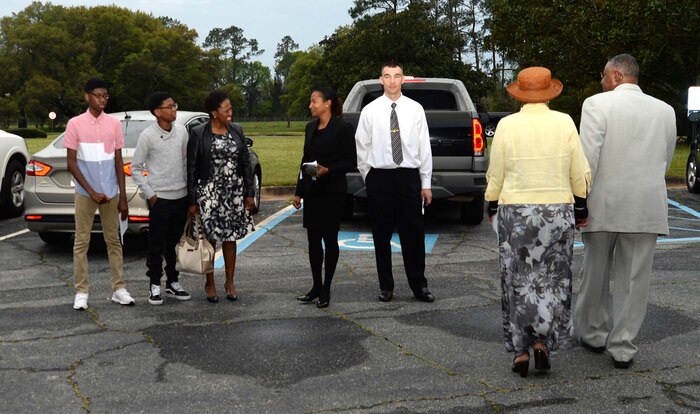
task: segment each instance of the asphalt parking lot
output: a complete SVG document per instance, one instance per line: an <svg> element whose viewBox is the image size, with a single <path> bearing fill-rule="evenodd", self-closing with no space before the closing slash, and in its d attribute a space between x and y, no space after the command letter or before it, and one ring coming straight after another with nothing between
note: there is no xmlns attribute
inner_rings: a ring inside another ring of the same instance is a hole
<svg viewBox="0 0 700 414"><path fill-rule="evenodd" d="M671 235L657 244L648 314L638 341L640 352L630 370L614 370L608 356L592 354L580 348L560 351L552 357L553 371L523 379L509 370L512 357L503 350L500 323L500 285L495 235L487 224L468 226L457 224L458 211L449 205L437 206L426 214L428 240L427 277L436 301L430 304L415 301L406 283L400 254L394 255L396 286L394 301L385 304L377 301L378 285L367 217L361 212L341 227L343 244L329 308L321 310L294 300L311 286L301 213L287 210L287 198L264 199L255 237L240 243L236 275L238 302L206 303L202 276L182 275L181 282L194 298L185 302L167 301L158 307L148 305L145 269L146 238L127 237L124 248L126 282L138 304L133 308L110 304L109 269L104 244L95 236L90 251L90 308L84 312L72 310L72 246L47 246L34 234L25 232L21 218L0 220L0 411L10 413L148 412L325 413L636 413L699 413L700 409L700 196L672 188L669 197ZM578 287L582 248L575 249L575 293ZM218 293L223 296L223 274L217 270Z"/></svg>

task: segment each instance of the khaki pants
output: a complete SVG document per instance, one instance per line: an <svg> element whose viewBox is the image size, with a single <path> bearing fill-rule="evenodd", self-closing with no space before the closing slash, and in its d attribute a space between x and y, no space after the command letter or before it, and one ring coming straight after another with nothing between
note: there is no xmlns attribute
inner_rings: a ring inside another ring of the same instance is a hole
<svg viewBox="0 0 700 414"><path fill-rule="evenodd" d="M657 234L635 233L590 232L581 234L584 245L583 277L575 309L575 321L583 341L595 347L605 346L609 354L618 361L628 361L634 358L638 349L633 343L639 332L646 313L649 285ZM610 300L612 304L612 315L607 311ZM612 298L610 292L610 282L611 278L613 283Z"/></svg>
<svg viewBox="0 0 700 414"><path fill-rule="evenodd" d="M123 277L123 257L119 234L119 227L118 196L113 197L109 203L100 205L96 203L89 198L75 193L75 237L73 258L74 262L75 286L77 292L88 293L88 261L87 254L89 247L92 229L96 210L99 210L104 237L106 243L111 272L112 291L126 287Z"/></svg>

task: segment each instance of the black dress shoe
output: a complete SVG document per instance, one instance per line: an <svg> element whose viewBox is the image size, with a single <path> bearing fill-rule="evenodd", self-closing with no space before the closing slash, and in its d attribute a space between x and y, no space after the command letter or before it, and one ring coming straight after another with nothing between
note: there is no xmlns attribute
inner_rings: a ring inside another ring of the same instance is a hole
<svg viewBox="0 0 700 414"><path fill-rule="evenodd" d="M581 340L581 346L587 350L591 352L599 354L604 352L606 350L605 346L601 346L599 347L593 346Z"/></svg>
<svg viewBox="0 0 700 414"><path fill-rule="evenodd" d="M618 369L627 369L632 365L633 361L634 360L624 361L619 361L614 358L612 358L614 367Z"/></svg>
<svg viewBox="0 0 700 414"><path fill-rule="evenodd" d="M379 300L382 302L390 302L392 299L393 295L393 291L387 290L382 290L379 295Z"/></svg>
<svg viewBox="0 0 700 414"><path fill-rule="evenodd" d="M320 309L325 308L327 308L329 305L329 300L325 300L319 299L316 306Z"/></svg>
<svg viewBox="0 0 700 414"><path fill-rule="evenodd" d="M428 287L422 287L419 291L414 293L414 295L418 300L426 302L433 302L435 299L433 295L427 288Z"/></svg>
<svg viewBox="0 0 700 414"><path fill-rule="evenodd" d="M218 303L219 299L218 296L215 296L211 297L207 296L207 301L209 301L211 303Z"/></svg>
<svg viewBox="0 0 700 414"><path fill-rule="evenodd" d="M296 298L298 301L305 302L310 302L318 298L319 297L319 293L311 292L307 293L307 294L299 296Z"/></svg>

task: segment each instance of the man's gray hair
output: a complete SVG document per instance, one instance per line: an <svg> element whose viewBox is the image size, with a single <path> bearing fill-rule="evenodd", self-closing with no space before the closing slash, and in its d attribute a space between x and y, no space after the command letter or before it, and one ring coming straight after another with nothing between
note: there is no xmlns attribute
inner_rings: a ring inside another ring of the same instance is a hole
<svg viewBox="0 0 700 414"><path fill-rule="evenodd" d="M639 67L635 58L628 54L620 54L613 57L606 63L612 68L613 68L621 73L626 77L638 78L639 74Z"/></svg>

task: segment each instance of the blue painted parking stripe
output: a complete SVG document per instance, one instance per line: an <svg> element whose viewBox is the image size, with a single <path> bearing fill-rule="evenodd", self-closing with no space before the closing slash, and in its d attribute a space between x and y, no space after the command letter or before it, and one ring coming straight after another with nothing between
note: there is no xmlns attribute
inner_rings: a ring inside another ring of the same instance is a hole
<svg viewBox="0 0 700 414"><path fill-rule="evenodd" d="M700 218L700 213L671 199L667 199L667 203L670 205L675 207L691 215L696 218Z"/></svg>
<svg viewBox="0 0 700 414"><path fill-rule="evenodd" d="M374 244L371 232L350 232L344 231L338 233L338 241L340 250L353 251L374 251ZM438 234L425 234L425 253L431 253L438 239ZM401 248L399 235L393 232L390 244L392 252L401 252Z"/></svg>
<svg viewBox="0 0 700 414"><path fill-rule="evenodd" d="M667 204L673 207L673 210L677 211L681 211L695 217L691 218L673 217L669 216L669 220L698 221L700 218L700 212L699 212L676 201L667 198ZM656 239L658 244L684 243L700 241L700 237L684 237L680 238L660 237ZM668 226L670 230L674 230L688 232L700 232L700 229L677 227ZM578 241L574 243L574 248L583 248L583 243Z"/></svg>
<svg viewBox="0 0 700 414"><path fill-rule="evenodd" d="M256 230L237 242L237 255L241 254L244 251L253 243L278 224L298 211L292 204L264 220L256 225ZM218 269L224 266L223 254L220 248L217 251L215 258L215 268Z"/></svg>
<svg viewBox="0 0 700 414"><path fill-rule="evenodd" d="M674 230L684 231L691 232L700 232L700 229L694 229L678 227L669 227L669 229Z"/></svg>
<svg viewBox="0 0 700 414"><path fill-rule="evenodd" d="M668 219L671 220L689 221L692 222L700 222L700 219L683 217L671 216L669 216Z"/></svg>

